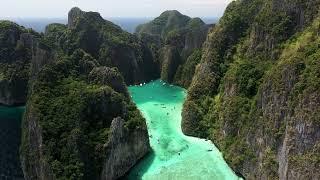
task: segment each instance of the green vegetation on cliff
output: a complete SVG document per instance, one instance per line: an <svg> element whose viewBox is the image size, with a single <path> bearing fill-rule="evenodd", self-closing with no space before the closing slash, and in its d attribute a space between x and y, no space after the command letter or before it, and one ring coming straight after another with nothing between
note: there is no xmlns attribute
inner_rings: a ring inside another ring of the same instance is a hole
<svg viewBox="0 0 320 180"><path fill-rule="evenodd" d="M152 55L159 65L161 79L170 83L174 83L184 87L188 87L192 78L195 66L199 61L197 57L198 51L201 51L202 45L205 40L210 25L206 25L200 18L191 18L182 14L175 10L171 11L166 11L152 21L148 23L138 26L135 33L143 40L152 51ZM188 76L182 76L181 73L183 73Z"/></svg>
<svg viewBox="0 0 320 180"><path fill-rule="evenodd" d="M212 29L203 48L201 61L196 70L188 92L188 96L183 108L183 129L186 134L191 135L211 138L223 152L226 159L236 171L240 172L249 179L265 178L270 179L293 179L298 177L306 179L319 176L318 171L319 138L316 133L320 130L318 122L320 109L319 108L319 76L318 72L319 38L320 29L318 15L320 1L277 1L273 0L263 1L259 0L251 1L233 1L226 10L218 25ZM302 158L311 159L307 162L303 162Z"/></svg>
<svg viewBox="0 0 320 180"><path fill-rule="evenodd" d="M189 87L191 83L193 76L195 72L196 65L200 62L202 54L200 49L198 50L196 50L189 56L184 64L185 65L180 65L178 68L174 78L174 82L184 87Z"/></svg>
<svg viewBox="0 0 320 180"><path fill-rule="evenodd" d="M173 31L177 31L186 27L189 22L190 22L191 18L187 16L183 15L179 12L175 10L171 10L173 11L167 11L163 12L160 16L156 18L152 21L148 23L141 25L139 25L136 29L136 33L140 34L144 33L153 35L157 35L165 39L169 33Z"/></svg>
<svg viewBox="0 0 320 180"><path fill-rule="evenodd" d="M126 122L127 129L145 128L144 120L136 108L127 95L121 92L117 92L112 88L112 84L107 84L100 81L92 81L88 80L90 75L92 79L98 79L93 76L100 74L89 74L93 69L99 65L94 58L81 50L77 50L70 56L60 57L57 61L44 67L40 72L36 80L33 84L33 89L28 101L23 133L23 138L21 150L22 155L25 159L26 167L32 167L36 158L31 148L32 143L28 138L28 134L32 133L26 124L36 120L41 129L43 155L42 160L47 161L49 168L53 171L51 175L57 179L95 179L100 176L105 159L106 151L105 145L108 141L109 131L110 126L113 119L119 117L123 118ZM122 75L114 68L113 72L111 79ZM122 79L120 83L126 88ZM35 173L33 178L37 178Z"/></svg>
<svg viewBox="0 0 320 180"><path fill-rule="evenodd" d="M229 5L219 23L211 28L198 18L190 18L175 11L166 11L154 20L137 28L137 36L128 33L112 23L105 20L96 12L86 12L74 7L69 14L68 25L52 24L47 27L43 36L7 21L0 21L0 104L12 105L26 102L27 86L29 80L29 95L23 125L23 137L21 149L22 164L26 179L98 179L120 166L113 174L117 178L119 169L124 173L150 148L147 142L138 143L143 152L128 154L137 149L133 148L136 139L148 140L147 132L144 120L132 102L125 84L136 84L160 77L165 81L188 87L188 96L182 112L182 130L188 135L209 138L217 145L232 168L250 179L309 179L320 177L319 160L320 147L319 127L320 111L320 18L319 14L320 0L235 0ZM129 145L122 139L139 129L144 132L138 132ZM114 166L106 167L110 161L117 161ZM120 153L124 157L119 157L111 153ZM109 142L116 139L122 142ZM113 156L107 160L107 155Z"/></svg>
<svg viewBox="0 0 320 180"><path fill-rule="evenodd" d="M82 49L93 57L103 66L117 67L123 76L127 84L135 84L157 78L158 74L157 71L157 67L151 56L151 52L136 36L124 31L118 26L102 18L99 13L93 12L84 12L77 8L73 8L69 13L69 20L68 27L63 25L56 24L52 24L47 27L45 35L46 41L50 43L51 46L56 46L58 50L66 54L70 55L77 49Z"/></svg>
<svg viewBox="0 0 320 180"><path fill-rule="evenodd" d="M47 27L44 36L38 41L36 53L31 62L32 78L29 82L29 91L25 114L22 127L21 163L26 179L88 179L117 178L127 172L149 149L148 135L145 121L129 96L126 83L136 83L154 78L153 71L153 59L145 57L149 52L135 36L123 31L117 26L103 19L97 12L84 12L77 8L73 8L69 13L68 26L57 24L52 24ZM123 169L116 169L119 165Z"/></svg>
<svg viewBox="0 0 320 180"><path fill-rule="evenodd" d="M32 42L31 37L38 37L39 35L34 32L9 21L0 21L0 104L9 105L23 104L26 102L27 90L27 86L29 77L30 67L30 61L32 57Z"/></svg>

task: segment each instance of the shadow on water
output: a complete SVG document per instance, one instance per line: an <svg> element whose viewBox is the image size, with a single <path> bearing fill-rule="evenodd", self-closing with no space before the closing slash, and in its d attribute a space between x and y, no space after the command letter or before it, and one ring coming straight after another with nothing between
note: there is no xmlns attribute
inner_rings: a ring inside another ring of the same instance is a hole
<svg viewBox="0 0 320 180"><path fill-rule="evenodd" d="M19 151L21 132L21 124L22 116L24 111L24 107L6 107L0 106L0 140L1 138L0 145L0 179L23 179L23 175L20 164L19 155Z"/></svg>
<svg viewBox="0 0 320 180"><path fill-rule="evenodd" d="M148 171L151 166L151 165L155 159L155 154L153 150L151 150L151 152L140 160L124 177L120 178L120 180L130 180L134 179L137 180L141 180L143 175Z"/></svg>
<svg viewBox="0 0 320 180"><path fill-rule="evenodd" d="M124 179L134 180L138 179L148 180L177 179L182 180L186 179L190 180L201 179L206 180L210 179L229 180L237 180L239 179L223 159L222 155L216 147L212 143L202 139L185 136L182 132L181 127L181 115L183 103L186 97L186 91L182 88L167 84L159 80L158 80L139 86L130 86L129 91L133 100L145 118L147 124L150 142L153 152L139 162L127 175Z"/></svg>

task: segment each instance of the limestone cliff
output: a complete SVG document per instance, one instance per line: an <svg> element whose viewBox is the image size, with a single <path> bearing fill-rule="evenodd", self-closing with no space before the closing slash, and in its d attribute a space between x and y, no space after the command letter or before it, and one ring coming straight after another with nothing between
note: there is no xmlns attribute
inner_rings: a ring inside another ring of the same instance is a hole
<svg viewBox="0 0 320 180"><path fill-rule="evenodd" d="M22 168L26 179L116 179L124 175L139 160L150 150L148 135L145 120L132 102L125 83L137 83L154 78L153 73L154 64L150 51L136 37L123 31L117 26L103 19L98 13L90 12L84 12L77 8L73 8L69 13L69 21L68 26L57 24L52 24L47 27L45 34L33 42L30 74L29 89L25 115L23 121L22 144L20 150Z"/></svg>
<svg viewBox="0 0 320 180"><path fill-rule="evenodd" d="M118 26L109 21L105 20L96 12L85 12L77 8L72 8L68 15L68 26L53 24L48 26L45 35L50 43L64 53L71 55L76 49L81 49L93 56L102 66L117 67L127 84L135 84L157 78L158 76L157 67L151 54L151 51L135 36L124 31Z"/></svg>
<svg viewBox="0 0 320 180"><path fill-rule="evenodd" d="M223 153L225 158L235 171L243 175L248 179L319 179L319 143L320 139L319 114L319 94L318 90L319 82L318 61L319 57L319 13L320 1L282 1L271 0L265 1L257 0L251 1L241 0L233 2L229 5L220 21L209 33L206 41L203 46L202 56L188 91L188 95L183 111L182 129L187 135L206 137L211 138Z"/></svg>
<svg viewBox="0 0 320 180"><path fill-rule="evenodd" d="M159 64L161 79L170 83L174 83L186 87L188 87L192 78L195 66L191 59L187 60L195 51L199 51L201 49L202 45L205 40L208 30L212 25L207 25L199 18L191 18L182 14L175 10L171 11L166 11L150 22L137 27L136 33L151 50L153 57ZM192 73L190 76L184 77L182 76L185 72Z"/></svg>
<svg viewBox="0 0 320 180"><path fill-rule="evenodd" d="M111 136L108 143L106 144L107 148L105 164L104 165L101 179L112 180L117 179L121 177L128 172L129 169L133 167L144 155L150 151L149 141L149 137L146 128L146 126L135 130L130 132L125 127L125 122L122 118L117 118L112 121L110 129L111 129Z"/></svg>
<svg viewBox="0 0 320 180"><path fill-rule="evenodd" d="M68 14L68 28L70 28L71 29L76 27L76 24L79 19L80 18L84 16L85 15L85 11L84 13L80 8L76 7L75 7L71 9Z"/></svg>
<svg viewBox="0 0 320 180"><path fill-rule="evenodd" d="M178 68L182 61L180 55L179 50L174 46L167 45L161 49L160 55L161 73L161 79L167 82L172 82L174 78L176 72Z"/></svg>
<svg viewBox="0 0 320 180"><path fill-rule="evenodd" d="M53 180L53 174L48 164L45 159L43 152L43 141L42 130L39 124L39 118L34 115L34 111L32 105L28 105L24 117L24 121L22 125L23 129L22 140L22 144L20 148L23 150L20 153L20 159L24 176L24 179L29 180L36 179L43 180L47 179L49 180Z"/></svg>
<svg viewBox="0 0 320 180"><path fill-rule="evenodd" d="M89 77L90 82L105 84L109 85L111 87L116 91L123 94L127 97L129 97L129 93L125 84L122 76L119 74L117 69L116 68L100 67L96 67L90 72Z"/></svg>
<svg viewBox="0 0 320 180"><path fill-rule="evenodd" d="M32 58L33 38L38 35L36 33L19 26L18 25L8 21L0 21L0 104L11 106L14 105L24 104L26 101L27 91L27 87L29 76L30 62Z"/></svg>
<svg viewBox="0 0 320 180"><path fill-rule="evenodd" d="M113 179L122 176L140 159L150 150L147 130L145 121L129 97L123 78L116 68L102 67L93 57L81 50L77 50L69 57L59 56L52 62L43 66L32 81L32 90L29 95L22 127L23 127L21 151L21 162L25 178L26 179Z"/></svg>

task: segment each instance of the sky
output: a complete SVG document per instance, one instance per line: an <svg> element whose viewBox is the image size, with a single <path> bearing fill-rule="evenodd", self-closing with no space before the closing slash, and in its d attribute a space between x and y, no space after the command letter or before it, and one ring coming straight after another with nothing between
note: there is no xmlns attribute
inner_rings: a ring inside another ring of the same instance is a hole
<svg viewBox="0 0 320 180"><path fill-rule="evenodd" d="M186 15L193 17L221 17L228 3L233 0L0 0L1 4L0 9L0 17L4 18L59 18L66 17L68 12L71 8L76 6L86 11L95 11L100 13L104 17L156 17L164 11L167 10L177 10Z"/></svg>

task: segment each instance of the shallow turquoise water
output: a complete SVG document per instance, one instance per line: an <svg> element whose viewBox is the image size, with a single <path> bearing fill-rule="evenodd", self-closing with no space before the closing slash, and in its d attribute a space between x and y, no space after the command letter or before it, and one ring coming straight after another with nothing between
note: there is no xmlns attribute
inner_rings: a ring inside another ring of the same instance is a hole
<svg viewBox="0 0 320 180"><path fill-rule="evenodd" d="M153 151L136 166L130 172L127 179L160 180L234 180L239 179L227 165L218 149L209 141L202 139L186 136L181 132L181 116L182 106L186 96L186 91L178 87L166 84L158 80L142 86L132 86L128 88L135 103L146 119L150 138L150 143Z"/></svg>

